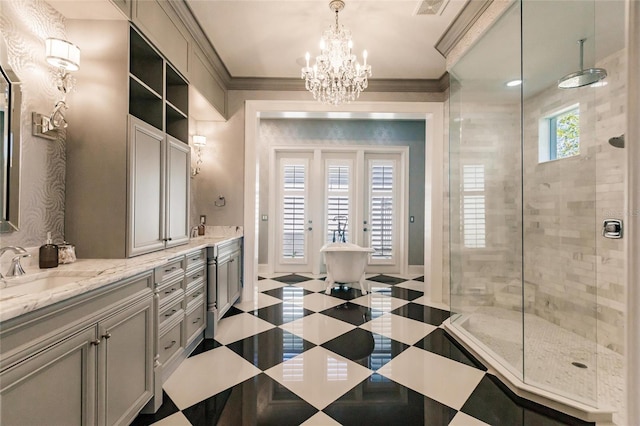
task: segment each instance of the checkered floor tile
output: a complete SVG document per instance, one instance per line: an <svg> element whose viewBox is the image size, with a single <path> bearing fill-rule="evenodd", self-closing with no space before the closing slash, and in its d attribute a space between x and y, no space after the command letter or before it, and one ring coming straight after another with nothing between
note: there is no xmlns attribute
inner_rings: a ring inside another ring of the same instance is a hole
<svg viewBox="0 0 640 426"><path fill-rule="evenodd" d="M443 425L462 426L489 425L578 425L582 422L546 408L523 402L512 394L479 362L458 345L440 326L449 316L449 312L429 305L424 296L424 277L374 274L366 276L369 294L363 295L359 288L336 286L326 296L324 276L297 274L274 274L260 279L255 283L259 293L254 300L236 304L219 323L215 340L204 340L164 384L164 402L158 413L138 416L133 425L326 425Z"/></svg>

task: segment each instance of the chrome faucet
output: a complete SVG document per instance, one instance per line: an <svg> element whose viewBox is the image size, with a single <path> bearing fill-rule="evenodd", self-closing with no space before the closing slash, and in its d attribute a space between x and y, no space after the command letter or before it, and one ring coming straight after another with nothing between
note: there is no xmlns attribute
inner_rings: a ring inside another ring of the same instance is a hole
<svg viewBox="0 0 640 426"><path fill-rule="evenodd" d="M0 257L7 251L11 251L17 255L12 258L11 264L6 274L6 277L13 277L25 275L25 271L20 263L20 259L25 257L29 257L31 256L24 248L16 246L7 246L0 249ZM0 271L0 278L4 278L4 277Z"/></svg>

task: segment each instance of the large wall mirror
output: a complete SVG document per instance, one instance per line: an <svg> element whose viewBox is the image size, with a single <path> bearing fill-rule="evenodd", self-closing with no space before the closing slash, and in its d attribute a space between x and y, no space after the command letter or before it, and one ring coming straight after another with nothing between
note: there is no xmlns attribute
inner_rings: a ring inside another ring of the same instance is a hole
<svg viewBox="0 0 640 426"><path fill-rule="evenodd" d="M0 69L1 73L0 84L0 130L2 134L1 157L2 169L0 175L0 198L1 205L0 232L4 233L18 230L19 208L20 162L20 154L21 138L20 134L21 118L21 89L19 81L8 65L5 56L0 54Z"/></svg>

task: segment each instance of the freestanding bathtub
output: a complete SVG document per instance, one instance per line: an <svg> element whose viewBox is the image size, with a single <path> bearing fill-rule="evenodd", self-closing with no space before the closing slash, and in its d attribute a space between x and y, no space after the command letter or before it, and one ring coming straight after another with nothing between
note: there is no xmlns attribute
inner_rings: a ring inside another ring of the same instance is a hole
<svg viewBox="0 0 640 426"><path fill-rule="evenodd" d="M337 242L325 244L320 250L324 255L327 272L327 276L326 281L327 285L325 293L329 295L335 283L340 283L344 284L358 282L363 294L367 294L365 287L365 269L368 257L370 253L375 252L372 248L361 247L355 244Z"/></svg>

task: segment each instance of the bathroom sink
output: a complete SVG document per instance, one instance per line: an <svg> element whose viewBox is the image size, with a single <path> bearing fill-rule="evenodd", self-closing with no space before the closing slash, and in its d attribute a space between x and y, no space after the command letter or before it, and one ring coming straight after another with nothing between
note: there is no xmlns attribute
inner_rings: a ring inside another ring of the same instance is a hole
<svg viewBox="0 0 640 426"><path fill-rule="evenodd" d="M95 275L87 276L83 274L70 274L68 275L54 275L41 277L32 279L30 277L16 278L14 282L12 279L6 280L8 286L4 288L0 288L0 300L3 300L28 294L33 294L45 291L50 291L67 284L83 280Z"/></svg>

